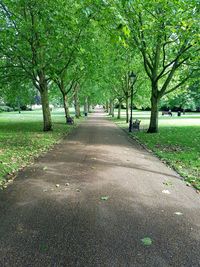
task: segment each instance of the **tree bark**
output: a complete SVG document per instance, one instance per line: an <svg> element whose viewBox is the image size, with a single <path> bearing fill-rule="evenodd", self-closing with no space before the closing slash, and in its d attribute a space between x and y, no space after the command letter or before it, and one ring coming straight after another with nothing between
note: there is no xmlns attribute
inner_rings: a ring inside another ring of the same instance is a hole
<svg viewBox="0 0 200 267"><path fill-rule="evenodd" d="M121 110L122 102L123 101L119 100L118 110L118 114L117 119L120 119L121 117Z"/></svg>
<svg viewBox="0 0 200 267"><path fill-rule="evenodd" d="M65 114L66 122L67 124L67 120L70 116L68 105L67 101L67 97L66 93L62 92L63 100L63 105Z"/></svg>
<svg viewBox="0 0 200 267"><path fill-rule="evenodd" d="M109 108L109 115L112 115L112 99L110 99Z"/></svg>
<svg viewBox="0 0 200 267"><path fill-rule="evenodd" d="M113 118L114 116L114 103L112 101L112 114L111 112Z"/></svg>
<svg viewBox="0 0 200 267"><path fill-rule="evenodd" d="M75 113L75 117L78 118L81 116L80 109L79 99L78 94L78 88L79 90L78 85L79 87L78 83L76 86L75 84L74 93L74 101Z"/></svg>
<svg viewBox="0 0 200 267"><path fill-rule="evenodd" d="M52 126L51 115L49 106L48 91L47 83L45 82L42 84L40 84L40 89L41 99L43 115L43 131L50 131L52 130Z"/></svg>
<svg viewBox="0 0 200 267"><path fill-rule="evenodd" d="M109 103L110 102L106 101L106 112L108 112L109 108Z"/></svg>
<svg viewBox="0 0 200 267"><path fill-rule="evenodd" d="M113 118L114 116L114 104L112 99L110 99L110 107L109 116L110 114Z"/></svg>
<svg viewBox="0 0 200 267"><path fill-rule="evenodd" d="M70 116L68 105L67 100L67 92L66 92L63 80L60 80L62 81L57 83L57 84L61 92L63 100L63 106L65 114L66 122L67 124L67 118L71 117Z"/></svg>
<svg viewBox="0 0 200 267"><path fill-rule="evenodd" d="M127 93L126 95L126 123L130 122L129 121L129 98Z"/></svg>
<svg viewBox="0 0 200 267"><path fill-rule="evenodd" d="M151 103L151 112L150 123L149 128L147 132L150 133L157 133L158 131L158 115L159 109L158 111L158 106L160 98L158 96L155 92L156 89L153 88L152 90Z"/></svg>
<svg viewBox="0 0 200 267"><path fill-rule="evenodd" d="M85 97L84 102L84 113L87 114L88 112L88 99L89 98Z"/></svg>
<svg viewBox="0 0 200 267"><path fill-rule="evenodd" d="M91 107L89 97L87 100L87 107L88 113L90 113L90 109Z"/></svg>

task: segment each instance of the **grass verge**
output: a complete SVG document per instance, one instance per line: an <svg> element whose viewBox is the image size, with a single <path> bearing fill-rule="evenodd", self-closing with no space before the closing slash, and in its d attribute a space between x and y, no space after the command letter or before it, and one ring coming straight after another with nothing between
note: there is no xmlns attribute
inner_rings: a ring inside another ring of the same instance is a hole
<svg viewBox="0 0 200 267"><path fill-rule="evenodd" d="M174 118L164 117L160 117L160 122L159 133L153 134L148 134L144 131L137 132L133 132L131 135L153 152L161 159L169 165L179 173L185 180L191 184L198 190L200 190L200 125L200 114L195 113L194 115L190 114L184 117L179 118L175 117ZM136 112L137 118L142 120L143 129L147 129L149 121L148 114L145 112ZM128 124L124 123L124 119L119 120L113 119L120 127L124 128L128 128Z"/></svg>
<svg viewBox="0 0 200 267"><path fill-rule="evenodd" d="M43 153L49 150L52 146L60 141L64 135L68 134L76 125L76 124L72 126L66 125L64 116L63 112L59 110L55 110L52 114L53 127L53 131L49 132L43 132L42 129L43 125L42 120L42 116L41 111L36 111L22 112L20 115L16 112L0 113L0 177L0 188L6 187L6 181L11 182L15 176L16 171L20 170L32 162L36 158Z"/></svg>

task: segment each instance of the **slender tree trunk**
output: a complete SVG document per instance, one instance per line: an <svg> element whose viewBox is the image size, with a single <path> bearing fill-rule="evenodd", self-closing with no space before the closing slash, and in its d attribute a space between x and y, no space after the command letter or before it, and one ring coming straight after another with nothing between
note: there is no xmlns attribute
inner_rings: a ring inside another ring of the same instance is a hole
<svg viewBox="0 0 200 267"><path fill-rule="evenodd" d="M41 99L43 115L43 130L46 131L50 131L52 130L52 126L51 115L49 105L48 93L48 89L46 81L41 84L40 85L40 89Z"/></svg>
<svg viewBox="0 0 200 267"><path fill-rule="evenodd" d="M87 100L87 108L89 114L90 112L90 106L91 108L89 97Z"/></svg>
<svg viewBox="0 0 200 267"><path fill-rule="evenodd" d="M127 94L126 96L126 123L130 122L129 121L129 99Z"/></svg>
<svg viewBox="0 0 200 267"><path fill-rule="evenodd" d="M109 109L109 103L110 102L106 101L106 109L107 113Z"/></svg>
<svg viewBox="0 0 200 267"><path fill-rule="evenodd" d="M113 118L114 116L114 103L112 101L112 111L111 114Z"/></svg>
<svg viewBox="0 0 200 267"><path fill-rule="evenodd" d="M63 105L65 114L66 122L67 124L67 118L71 117L70 116L68 105L67 100L67 93L66 93L63 80L59 83L58 82L58 86L61 92L63 100Z"/></svg>
<svg viewBox="0 0 200 267"><path fill-rule="evenodd" d="M66 122L67 124L67 118L71 117L70 116L68 105L67 101L67 97L66 93L62 92L63 100L63 105L65 114Z"/></svg>
<svg viewBox="0 0 200 267"><path fill-rule="evenodd" d="M148 128L148 133L157 133L158 131L158 111L159 113L158 107L159 101L160 99L155 92L157 92L157 89L152 88L151 105L151 113L149 129Z"/></svg>
<svg viewBox="0 0 200 267"><path fill-rule="evenodd" d="M77 112L78 116L77 114L77 118L81 117L80 104L78 100Z"/></svg>
<svg viewBox="0 0 200 267"><path fill-rule="evenodd" d="M113 103L112 105L112 99L110 99L109 108L109 115L112 115L112 107Z"/></svg>
<svg viewBox="0 0 200 267"><path fill-rule="evenodd" d="M88 99L89 98L85 97L84 102L84 113L87 114L88 112Z"/></svg>
<svg viewBox="0 0 200 267"><path fill-rule="evenodd" d="M78 94L78 88L79 90L78 85L79 87L78 83L75 87L74 92L74 100L75 114L76 118L79 118L81 116L80 109L79 99Z"/></svg>
<svg viewBox="0 0 200 267"><path fill-rule="evenodd" d="M114 116L114 104L112 99L110 99L110 103L109 116L110 114L113 118Z"/></svg>
<svg viewBox="0 0 200 267"><path fill-rule="evenodd" d="M118 110L118 114L117 119L120 119L121 117L121 110L122 102L123 101L119 100Z"/></svg>

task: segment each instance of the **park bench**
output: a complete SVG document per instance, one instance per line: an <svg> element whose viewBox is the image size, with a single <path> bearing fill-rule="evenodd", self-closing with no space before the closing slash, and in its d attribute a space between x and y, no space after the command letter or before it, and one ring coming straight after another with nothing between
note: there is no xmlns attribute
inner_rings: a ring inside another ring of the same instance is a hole
<svg viewBox="0 0 200 267"><path fill-rule="evenodd" d="M168 115L172 116L172 112L170 111L162 111L162 116L167 115Z"/></svg>
<svg viewBox="0 0 200 267"><path fill-rule="evenodd" d="M74 119L71 117L67 117L67 124L71 125L74 124Z"/></svg>
<svg viewBox="0 0 200 267"><path fill-rule="evenodd" d="M133 130L138 130L139 132L140 128L140 125L141 121L137 119L133 122L132 127Z"/></svg>

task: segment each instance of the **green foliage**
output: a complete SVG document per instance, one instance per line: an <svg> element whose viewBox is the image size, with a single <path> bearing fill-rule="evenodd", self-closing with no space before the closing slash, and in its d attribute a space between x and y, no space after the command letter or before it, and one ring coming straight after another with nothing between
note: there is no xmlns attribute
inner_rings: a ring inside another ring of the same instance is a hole
<svg viewBox="0 0 200 267"><path fill-rule="evenodd" d="M141 240L144 246L151 246L152 244L152 239L148 237L146 237L142 239Z"/></svg>
<svg viewBox="0 0 200 267"><path fill-rule="evenodd" d="M158 101L164 96L181 88L173 99L165 97L164 101L173 102L168 105L177 105L180 101L197 107L196 96L182 94L182 85L190 86L190 78L198 81L199 65L199 2L194 0L189 2L185 0L167 1L150 1L146 0L118 1L89 0L83 1L69 1L57 0L53 1L19 0L5 0L0 3L1 40L0 49L0 86L4 91L0 90L1 96L13 103L20 98L24 102L28 102L32 93L31 83L42 93L46 87L50 91L51 100L55 103L60 103L62 95L67 95L67 101L71 102L74 95L74 87L79 86L79 99L82 104L87 97L90 103L104 103L109 99L118 99L122 100L130 96L130 85L127 74L132 70L137 76L137 81L134 86L134 104L137 108L148 107L152 105L150 98L155 97ZM61 95L52 84L53 82L58 86L62 93Z"/></svg>
<svg viewBox="0 0 200 267"><path fill-rule="evenodd" d="M183 91L183 89L178 90L175 92L171 94L164 97L161 101L160 105L163 106L167 107L170 109L177 107L181 109L188 109L193 111L197 111L200 107L200 91L199 81L195 81L193 84L186 86L186 87Z"/></svg>

